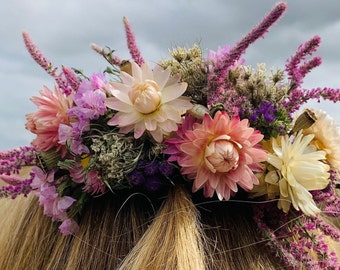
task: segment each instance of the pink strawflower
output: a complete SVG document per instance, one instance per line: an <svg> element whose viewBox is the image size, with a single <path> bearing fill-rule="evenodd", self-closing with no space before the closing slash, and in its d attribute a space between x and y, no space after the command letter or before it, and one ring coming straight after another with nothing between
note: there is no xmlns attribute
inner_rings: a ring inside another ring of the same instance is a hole
<svg viewBox="0 0 340 270"><path fill-rule="evenodd" d="M177 132L176 130L176 135L177 136L166 139L164 143L168 146L167 147L162 153L170 155L168 159L169 162L177 161L178 160L180 156L184 156L185 155L180 149L180 145L186 138L186 133L188 130L192 130L193 128L194 123L200 123L203 121L200 119L198 119L193 116L189 114L186 114L183 120L181 125L179 125Z"/></svg>
<svg viewBox="0 0 340 270"><path fill-rule="evenodd" d="M146 62L140 68L134 61L132 64L132 75L125 72L120 73L121 82L112 82L109 92L114 97L106 98L106 106L112 109L118 111L108 123L108 125L116 126L120 127L120 132L124 134L134 130L134 137L138 140L147 130L156 142L162 142L163 136L177 130L178 126L182 119L180 116L192 107L188 97L181 96L185 91L187 87L187 83L183 82L179 82L179 78L170 76L171 69L165 70L157 66L153 71Z"/></svg>
<svg viewBox="0 0 340 270"><path fill-rule="evenodd" d="M189 179L194 179L193 188L193 193L202 188L206 197L212 197L215 191L220 200L224 199L229 200L230 196L238 191L237 185L248 191L252 189L254 184L258 184L258 180L252 170L260 170L258 163L266 160L267 156L266 152L256 144L263 139L263 135L249 126L249 122L245 119L240 121L239 117L230 118L226 112L217 112L213 119L206 113L201 124L197 123L193 124L193 130L187 130L184 139L178 148L185 154L178 156L178 163L182 167L181 173L187 175Z"/></svg>
<svg viewBox="0 0 340 270"><path fill-rule="evenodd" d="M69 124L69 118L66 113L68 109L72 107L72 96L67 96L61 92L56 85L54 93L49 89L46 86L40 91L41 97L32 97L31 101L38 106L38 111L26 115L27 122L25 126L28 130L37 135L37 137L30 143L35 146L37 151L46 151L54 147L60 150L64 147L58 143L59 137L58 131L60 124Z"/></svg>

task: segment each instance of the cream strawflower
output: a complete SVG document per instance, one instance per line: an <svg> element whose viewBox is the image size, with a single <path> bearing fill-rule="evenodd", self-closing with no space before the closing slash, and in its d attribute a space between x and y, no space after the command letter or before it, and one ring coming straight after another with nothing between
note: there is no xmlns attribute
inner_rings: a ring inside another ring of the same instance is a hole
<svg viewBox="0 0 340 270"><path fill-rule="evenodd" d="M134 136L137 140L147 130L157 142L162 142L163 136L177 130L178 126L177 124L181 123L181 115L192 107L189 98L180 96L186 91L187 83L179 81L179 77L170 77L171 69L165 70L157 66L153 71L146 62L140 67L135 63L131 64L132 75L122 71L120 75L121 82L111 82L109 92L114 96L106 99L106 106L112 109L118 111L108 123L110 125L116 125L120 127L120 132L127 133L134 130Z"/></svg>
<svg viewBox="0 0 340 270"><path fill-rule="evenodd" d="M312 190L320 190L325 188L329 183L329 166L323 162L326 158L326 153L320 150L316 150L314 146L310 145L314 135L310 134L305 136L300 132L295 138L286 136L280 136L271 140L273 152L268 154L268 161L274 168L267 173L264 180L269 184L274 185L279 189L280 199L277 206L285 212L289 212L291 203L296 210L300 210L307 215L315 215L321 211L316 205L310 192Z"/></svg>
<svg viewBox="0 0 340 270"><path fill-rule="evenodd" d="M322 150L326 152L326 158L332 167L336 168L340 168L340 128L336 124L335 120L328 115L324 111L320 110L316 111L311 109L314 113L316 117L316 122L312 126L307 129L303 130L303 134L314 134L315 136L312 142L316 147L318 149Z"/></svg>

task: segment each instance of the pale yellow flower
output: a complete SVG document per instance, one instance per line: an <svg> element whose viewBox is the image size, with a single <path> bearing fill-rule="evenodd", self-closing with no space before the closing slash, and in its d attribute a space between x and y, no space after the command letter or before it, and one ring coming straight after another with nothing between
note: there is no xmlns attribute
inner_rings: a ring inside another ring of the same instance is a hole
<svg viewBox="0 0 340 270"><path fill-rule="evenodd" d="M326 152L326 158L332 167L336 168L340 168L340 128L336 124L335 120L328 115L324 111L320 110L316 111L312 110L315 115L317 120L312 126L302 132L305 134L315 134L313 141L310 143L314 144L317 149L322 150Z"/></svg>
<svg viewBox="0 0 340 270"><path fill-rule="evenodd" d="M329 172L330 166L323 162L326 158L326 151L317 150L314 146L310 144L314 137L312 134L304 136L301 132L296 137L282 136L271 139L272 149L272 153L268 153L268 163L274 167L265 175L265 182L278 188L280 199L277 206L285 212L289 212L291 203L296 210L300 210L307 215L315 215L321 211L316 205L310 192L308 191L324 189L329 183Z"/></svg>

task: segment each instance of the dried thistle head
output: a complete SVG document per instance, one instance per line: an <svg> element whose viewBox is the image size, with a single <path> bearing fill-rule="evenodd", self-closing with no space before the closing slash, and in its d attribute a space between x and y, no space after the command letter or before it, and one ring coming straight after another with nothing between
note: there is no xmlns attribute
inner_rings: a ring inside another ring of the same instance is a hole
<svg viewBox="0 0 340 270"><path fill-rule="evenodd" d="M233 85L233 88L237 91L239 96L244 96L254 105L258 105L264 100L274 103L281 102L287 95L289 88L289 84L283 81L285 78L283 70L270 70L270 74L268 74L265 64L258 64L255 70L250 66L241 66L230 72L228 79Z"/></svg>
<svg viewBox="0 0 340 270"><path fill-rule="evenodd" d="M113 132L104 134L101 136L96 136L92 137L91 151L93 152L92 161L90 168L99 171L103 182L107 184L111 188L118 187L124 185L125 176L130 172L131 172L136 165L141 152L141 145L136 146L132 137L127 136L123 137Z"/></svg>
<svg viewBox="0 0 340 270"><path fill-rule="evenodd" d="M183 47L178 47L170 50L170 54L172 58L164 60L159 64L164 68L171 68L173 75L180 74L181 80L188 83L188 87L184 95L191 97L194 103L206 104L206 91L205 91L207 76L205 69L204 63L202 59L202 50L196 43L193 47L188 49Z"/></svg>
<svg viewBox="0 0 340 270"><path fill-rule="evenodd" d="M250 66L240 66L231 71L227 79L226 86L228 83L230 88L229 92L236 92L234 96L245 98L239 107L239 114L241 118L247 118L250 122L251 126L256 128L264 134L265 138L274 137L280 134L287 132L287 128L291 120L288 115L286 109L282 104L283 100L287 97L290 86L288 82L285 81L284 71L279 69L267 71L265 64L259 64L255 70Z"/></svg>

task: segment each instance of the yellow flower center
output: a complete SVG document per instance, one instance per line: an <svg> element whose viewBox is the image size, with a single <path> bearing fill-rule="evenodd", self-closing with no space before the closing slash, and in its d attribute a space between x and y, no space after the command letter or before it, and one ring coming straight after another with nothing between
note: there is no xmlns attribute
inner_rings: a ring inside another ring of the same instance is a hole
<svg viewBox="0 0 340 270"><path fill-rule="evenodd" d="M230 140L230 137L227 135L223 135L218 137L206 146L205 152L205 156L204 158L206 166L214 173L219 172L225 173L238 167L239 158L239 154L238 149L240 148L237 144Z"/></svg>
<svg viewBox="0 0 340 270"><path fill-rule="evenodd" d="M161 100L161 93L159 89L158 85L155 81L151 80L145 80L143 83L135 84L132 88L129 93L129 97L136 110L144 114L149 114L155 111L156 111L160 104Z"/></svg>

